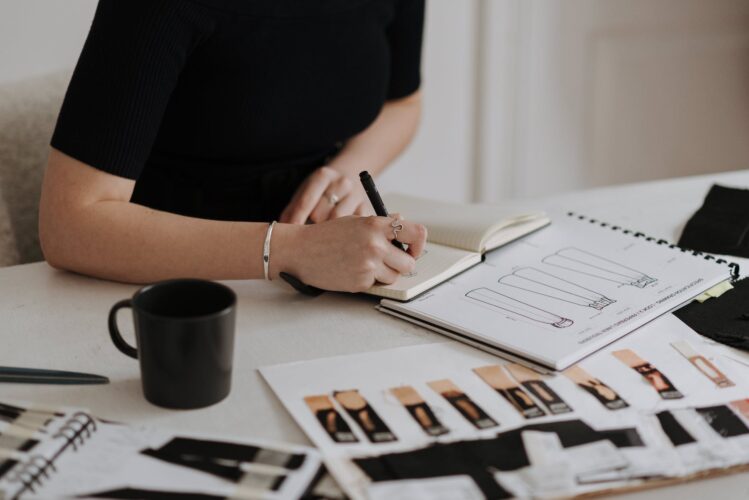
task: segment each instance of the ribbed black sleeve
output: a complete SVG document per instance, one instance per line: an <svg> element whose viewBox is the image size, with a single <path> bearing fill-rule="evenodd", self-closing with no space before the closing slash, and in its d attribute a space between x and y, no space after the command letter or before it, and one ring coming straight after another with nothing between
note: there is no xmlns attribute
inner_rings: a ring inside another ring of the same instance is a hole
<svg viewBox="0 0 749 500"><path fill-rule="evenodd" d="M156 137L171 94L190 53L210 28L209 23L198 15L195 4L181 0L100 0L93 23L66 94L51 143L53 147L87 164L122 177L136 179L145 165Z"/></svg>
<svg viewBox="0 0 749 500"><path fill-rule="evenodd" d="M421 79L420 70L425 4L424 0L400 0L396 8L396 14L388 32L390 51L390 80L387 97L393 99L404 97L414 92L419 88Z"/></svg>

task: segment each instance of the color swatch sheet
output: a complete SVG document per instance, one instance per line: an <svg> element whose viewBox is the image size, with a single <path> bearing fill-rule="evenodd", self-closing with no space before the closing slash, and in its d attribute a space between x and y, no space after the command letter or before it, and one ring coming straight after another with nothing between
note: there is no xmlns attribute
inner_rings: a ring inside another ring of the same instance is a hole
<svg viewBox="0 0 749 500"><path fill-rule="evenodd" d="M487 254L484 262L407 303L383 299L380 306L384 312L393 311L485 343L534 362L557 370L566 368L575 362L694 297L729 277L728 266L645 237L600 223L557 214L550 226Z"/></svg>
<svg viewBox="0 0 749 500"><path fill-rule="evenodd" d="M454 342L409 347L261 368L262 374L294 418L323 453L329 468L344 489L355 498L429 498L438 492L448 498L556 497L637 485L657 479L686 477L701 471L730 468L749 463L749 388L746 367L715 353L711 345L671 315L667 315L561 373L546 375Z"/></svg>
<svg viewBox="0 0 749 500"><path fill-rule="evenodd" d="M161 429L129 426L100 420L83 411L63 408L43 408L30 404L0 403L0 498L180 498L185 497L207 499L238 498L267 499L296 498L324 487L326 473L318 452L312 448L254 440L250 441L224 437L177 433Z"/></svg>

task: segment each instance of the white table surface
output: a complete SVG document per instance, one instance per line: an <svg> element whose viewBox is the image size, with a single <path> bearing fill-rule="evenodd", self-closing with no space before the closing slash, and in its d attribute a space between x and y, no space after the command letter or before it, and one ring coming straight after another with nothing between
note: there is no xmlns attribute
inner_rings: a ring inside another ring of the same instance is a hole
<svg viewBox="0 0 749 500"><path fill-rule="evenodd" d="M65 387L0 384L0 400L24 400L53 405L69 405L89 408L95 415L132 423L145 423L182 430L213 432L245 437L257 437L310 444L260 376L256 368L279 363L444 341L443 337L374 311L375 300L367 297L328 293L316 298L301 297L283 284L245 281L227 282L238 294L238 307L233 387L228 399L207 409L184 411L163 410L146 402L141 391L137 362L119 353L110 341L106 324L109 309L117 300L131 296L138 287L97 280L51 269L45 262L0 269L0 365L76 370L106 375L112 380L110 385ZM716 175L692 177L575 192L554 197L504 204L520 208L565 208L676 242L687 219L700 205L712 182L749 188L749 170ZM743 474L625 495L617 498L662 499L704 498L717 493L721 499L749 498L749 474ZM132 340L132 321L127 313L119 315L121 328Z"/></svg>

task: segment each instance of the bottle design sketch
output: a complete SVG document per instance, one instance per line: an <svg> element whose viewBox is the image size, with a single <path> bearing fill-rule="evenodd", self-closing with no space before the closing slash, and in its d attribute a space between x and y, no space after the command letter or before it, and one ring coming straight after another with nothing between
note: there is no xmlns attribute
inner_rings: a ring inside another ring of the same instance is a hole
<svg viewBox="0 0 749 500"><path fill-rule="evenodd" d="M567 280L532 267L525 267L515 270L512 274L503 276L499 280L500 284L570 303L585 307L589 307L600 310L616 301L609 298L598 292L585 288Z"/></svg>
<svg viewBox="0 0 749 500"><path fill-rule="evenodd" d="M542 262L549 265L569 270L578 273L622 284L643 288L658 280L641 272L605 258L574 247L568 247L544 258Z"/></svg>
<svg viewBox="0 0 749 500"><path fill-rule="evenodd" d="M490 289L486 288L478 288L470 291L466 293L466 297L501 310L515 314L537 322L548 324L558 328L563 328L571 326L574 322L570 319L558 315L531 305Z"/></svg>

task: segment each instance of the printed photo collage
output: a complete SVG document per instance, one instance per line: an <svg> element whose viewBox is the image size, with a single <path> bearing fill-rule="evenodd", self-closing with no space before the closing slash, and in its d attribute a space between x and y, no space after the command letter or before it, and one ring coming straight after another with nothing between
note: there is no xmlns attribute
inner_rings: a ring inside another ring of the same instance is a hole
<svg viewBox="0 0 749 500"><path fill-rule="evenodd" d="M517 363L511 363L470 348L445 343L269 367L261 371L271 386L327 459L338 465L331 467L344 488L377 496L368 489L393 482L467 476L485 497L499 497L526 494L542 495L550 476L540 472L547 463L582 463L564 477L570 495L659 478L686 476L701 471L726 468L749 463L749 391L732 362L715 354L706 342L672 317L644 329L574 366L553 375L543 375ZM559 444L554 457L542 456L554 445L532 446L533 434L553 436ZM535 470L543 479L536 485L532 477ZM579 457L570 462L568 453Z"/></svg>

